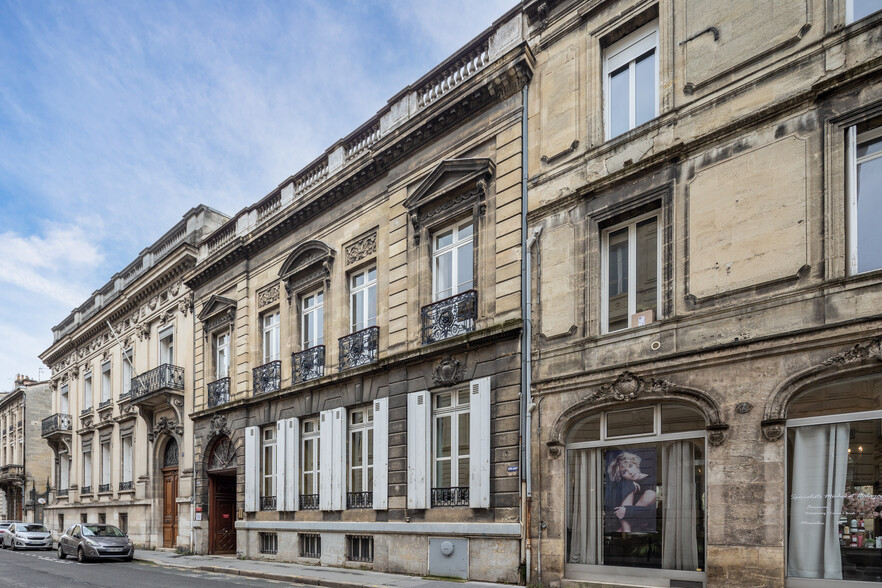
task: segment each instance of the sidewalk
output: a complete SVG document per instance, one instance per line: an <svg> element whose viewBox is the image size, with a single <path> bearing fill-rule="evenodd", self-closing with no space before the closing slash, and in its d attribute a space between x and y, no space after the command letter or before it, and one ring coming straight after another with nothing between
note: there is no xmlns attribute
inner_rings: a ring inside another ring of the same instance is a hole
<svg viewBox="0 0 882 588"><path fill-rule="evenodd" d="M136 550L134 556L136 560L169 567L175 567L297 583L332 588L371 588L383 586L391 586L405 588L458 588L464 585L485 588L512 588L507 585L482 582L447 581L411 576L347 568L302 565L298 564L244 559L240 560L233 556L207 555L182 555L170 550Z"/></svg>

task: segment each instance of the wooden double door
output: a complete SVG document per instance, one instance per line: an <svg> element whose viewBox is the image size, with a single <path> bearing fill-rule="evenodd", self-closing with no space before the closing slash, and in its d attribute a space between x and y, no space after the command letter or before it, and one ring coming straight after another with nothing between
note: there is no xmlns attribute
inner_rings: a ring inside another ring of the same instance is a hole
<svg viewBox="0 0 882 588"><path fill-rule="evenodd" d="M163 468L163 547L175 547L175 541L177 536L178 522L177 495L178 496L178 468Z"/></svg>
<svg viewBox="0 0 882 588"><path fill-rule="evenodd" d="M237 488L235 475L225 475L209 474L210 501L209 506L209 553L215 554L236 553L235 511L236 505L236 494Z"/></svg>

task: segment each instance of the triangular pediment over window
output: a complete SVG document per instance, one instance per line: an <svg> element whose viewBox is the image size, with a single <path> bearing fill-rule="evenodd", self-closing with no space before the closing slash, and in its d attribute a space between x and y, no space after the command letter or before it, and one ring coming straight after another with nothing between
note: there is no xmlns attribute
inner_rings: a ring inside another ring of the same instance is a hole
<svg viewBox="0 0 882 588"><path fill-rule="evenodd" d="M291 292L324 280L329 280L333 263L335 258L335 251L324 243L314 240L299 245L290 253L279 272L279 277L284 280L290 297Z"/></svg>
<svg viewBox="0 0 882 588"><path fill-rule="evenodd" d="M476 189L486 191L486 184L492 176L495 169L493 162L487 158L469 158L463 159L444 160L430 173L404 202L404 206L410 211L423 208L437 200L463 192L470 192Z"/></svg>
<svg viewBox="0 0 882 588"><path fill-rule="evenodd" d="M196 318L203 323L203 329L209 331L232 322L235 318L236 306L235 301L227 298L216 295L212 295L209 299L203 306Z"/></svg>

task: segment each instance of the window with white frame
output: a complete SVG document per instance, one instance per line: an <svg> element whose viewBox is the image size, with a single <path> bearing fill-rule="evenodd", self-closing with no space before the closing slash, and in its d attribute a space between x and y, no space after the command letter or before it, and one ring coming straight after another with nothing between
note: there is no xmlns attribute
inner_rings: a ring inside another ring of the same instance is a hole
<svg viewBox="0 0 882 588"><path fill-rule="evenodd" d="M62 414L69 414L70 407L69 400L69 384L62 384L60 391L60 397L59 412Z"/></svg>
<svg viewBox="0 0 882 588"><path fill-rule="evenodd" d="M266 364L280 359L280 315L279 310L265 314L261 317L262 339L263 359L262 363Z"/></svg>
<svg viewBox="0 0 882 588"><path fill-rule="evenodd" d="M91 409L93 400L92 396L93 392L92 379L92 375L91 371L87 371L84 375L84 389L83 400L84 404L83 408L87 410Z"/></svg>
<svg viewBox="0 0 882 588"><path fill-rule="evenodd" d="M130 484L133 480L133 436L129 434L121 437L121 455L122 461L121 466L121 482L124 484ZM128 488L120 488L123 489L131 489L130 487Z"/></svg>
<svg viewBox="0 0 882 588"><path fill-rule="evenodd" d="M882 268L882 236L878 229L878 221L882 216L882 126L865 130L850 126L848 133L850 162L848 188L849 205L848 209L850 274L854 275Z"/></svg>
<svg viewBox="0 0 882 588"><path fill-rule="evenodd" d="M608 140L624 133L658 116L658 90L659 86L658 73L658 26L656 22L642 27L604 49L604 107L606 138Z"/></svg>
<svg viewBox="0 0 882 588"><path fill-rule="evenodd" d="M92 489L92 453L91 447L83 452L83 477L81 485L83 493L90 493Z"/></svg>
<svg viewBox="0 0 882 588"><path fill-rule="evenodd" d="M300 482L300 509L318 509L318 500L320 477L320 434L318 418L304 419L302 423L300 465L301 463Z"/></svg>
<svg viewBox="0 0 882 588"><path fill-rule="evenodd" d="M348 476L348 483L349 493L347 499L347 508L370 508L373 504L368 493L372 493L373 487L374 454L373 450L374 444L374 406L357 409L349 411Z"/></svg>
<svg viewBox="0 0 882 588"><path fill-rule="evenodd" d="M71 463L70 456L66 453L62 453L59 457L59 489L62 491L67 492L69 488L70 472Z"/></svg>
<svg viewBox="0 0 882 588"><path fill-rule="evenodd" d="M357 272L350 277L350 290L351 332L356 332L376 325L377 303L377 270L375 266L365 270Z"/></svg>
<svg viewBox="0 0 882 588"><path fill-rule="evenodd" d="M659 212L655 211L604 230L602 234L602 313L603 332L611 332L653 322L658 312L660 296L660 241L658 237Z"/></svg>
<svg viewBox="0 0 882 588"><path fill-rule="evenodd" d="M302 328L301 349L305 350L316 346L323 345L323 310L324 292L320 290L304 296L303 295L301 303L301 324Z"/></svg>
<svg viewBox="0 0 882 588"><path fill-rule="evenodd" d="M467 494L463 495L462 489L468 489L469 473L469 461L470 391L466 389L439 393L433 396L433 475L432 479L433 505L445 505L468 504Z"/></svg>
<svg viewBox="0 0 882 588"><path fill-rule="evenodd" d="M276 427L273 426L262 429L261 434L262 438L261 467L260 473L261 477L261 510L272 510L276 508Z"/></svg>
<svg viewBox="0 0 882 588"><path fill-rule="evenodd" d="M882 4L877 0L846 0L846 23L849 24L866 17L882 9Z"/></svg>
<svg viewBox="0 0 882 588"><path fill-rule="evenodd" d="M433 233L433 301L438 301L472 289L474 285L474 261L473 244L474 224L470 218L443 228Z"/></svg>
<svg viewBox="0 0 882 588"><path fill-rule="evenodd" d="M159 342L159 353L158 364L160 365L166 364L175 365L174 349L174 326L170 325L160 331L158 336Z"/></svg>
<svg viewBox="0 0 882 588"><path fill-rule="evenodd" d="M122 395L125 396L131 392L131 387L133 375L133 350L130 347L122 352Z"/></svg>
<svg viewBox="0 0 882 588"><path fill-rule="evenodd" d="M111 398L111 363L109 360L102 363L102 374L101 397L103 403Z"/></svg>
<svg viewBox="0 0 882 588"><path fill-rule="evenodd" d="M230 349L230 332L214 334L215 373L216 380L228 377L229 373Z"/></svg>
<svg viewBox="0 0 882 588"><path fill-rule="evenodd" d="M111 445L109 441L105 442L102 442L100 446L101 450L101 456L102 460L101 465L101 485L109 490L109 486L111 483Z"/></svg>

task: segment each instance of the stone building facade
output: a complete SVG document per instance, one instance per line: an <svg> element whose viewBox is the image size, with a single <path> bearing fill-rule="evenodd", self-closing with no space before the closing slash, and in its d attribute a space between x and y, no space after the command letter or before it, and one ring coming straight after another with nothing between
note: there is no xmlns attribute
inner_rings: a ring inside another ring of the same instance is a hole
<svg viewBox="0 0 882 588"><path fill-rule="evenodd" d="M632 586L873 586L881 580L880 550L882 375L882 259L877 223L882 216L882 15L877 4L849 0L752 2L537 0L523 4L537 67L529 90L529 226L541 232L532 251L533 327L531 544L541 546L530 561L531 576L546 581L616 582Z"/></svg>
<svg viewBox="0 0 882 588"><path fill-rule="evenodd" d="M48 382L38 382L21 375L16 377L14 389L0 396L0 517L7 520L17 520L42 523L43 505L37 501L46 496L51 473L52 453L41 437L41 421L51 410L51 394Z"/></svg>
<svg viewBox="0 0 882 588"><path fill-rule="evenodd" d="M54 343L40 357L52 371L52 414L41 421L41 435L53 452L52 489L44 523L59 533L76 522L114 523L142 546L189 547L191 543L193 472L193 439L191 422L187 415L192 411L193 319L191 294L181 279L196 263L198 241L229 219L204 205L189 210L178 223L53 329Z"/></svg>
<svg viewBox="0 0 882 588"><path fill-rule="evenodd" d="M196 439L196 549L202 552L332 565L368 566L375 570L518 582L521 553L519 472L521 288L523 90L532 73L532 53L523 41L521 15L514 10L460 52L395 97L378 114L202 242L197 266L184 282L194 293L196 314L194 427Z"/></svg>

